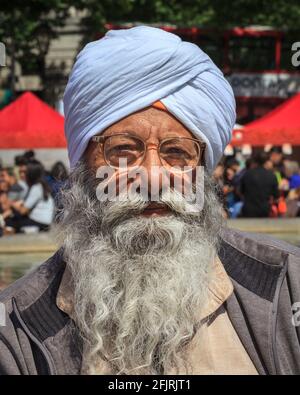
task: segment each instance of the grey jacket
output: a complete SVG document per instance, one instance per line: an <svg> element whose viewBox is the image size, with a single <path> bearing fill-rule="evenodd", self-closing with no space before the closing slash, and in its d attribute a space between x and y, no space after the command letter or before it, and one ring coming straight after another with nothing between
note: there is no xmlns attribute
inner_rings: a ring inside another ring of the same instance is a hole
<svg viewBox="0 0 300 395"><path fill-rule="evenodd" d="M300 250L286 243L265 236L248 234L227 229L223 231L219 256L234 285L234 291L225 304L230 319L237 333L255 366L259 374L300 374L300 323L293 319L292 305L300 300ZM22 374L26 375L47 374L53 375L62 374L80 374L82 345L74 322L56 306L56 296L65 266L62 257L62 252L58 251L55 255L28 275L15 282L0 294L0 301L6 309L6 325L0 328L0 374Z"/></svg>

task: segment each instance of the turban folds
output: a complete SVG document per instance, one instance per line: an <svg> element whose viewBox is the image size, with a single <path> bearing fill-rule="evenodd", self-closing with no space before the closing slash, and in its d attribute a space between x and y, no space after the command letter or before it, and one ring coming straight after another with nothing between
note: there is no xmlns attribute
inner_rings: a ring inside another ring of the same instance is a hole
<svg viewBox="0 0 300 395"><path fill-rule="evenodd" d="M65 128L71 169L75 166L82 156L91 137L102 132L112 124L133 113L149 106L156 101L161 101L167 109L172 114L187 127L193 135L207 144L205 161L208 170L212 171L221 157L226 146L229 142L235 121L235 102L232 90L222 73L202 50L194 44L182 41L178 36L153 27L141 26L129 29L108 31L102 39L87 44L77 57L68 81L64 95Z"/></svg>

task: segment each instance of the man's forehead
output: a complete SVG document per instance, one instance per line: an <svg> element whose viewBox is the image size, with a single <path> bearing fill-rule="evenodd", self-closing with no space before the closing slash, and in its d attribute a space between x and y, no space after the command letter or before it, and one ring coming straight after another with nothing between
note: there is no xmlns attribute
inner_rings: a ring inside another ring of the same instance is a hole
<svg viewBox="0 0 300 395"><path fill-rule="evenodd" d="M151 134L157 134L159 138L173 137L174 136L179 135L183 137L194 137L190 131L179 121L171 114L165 111L150 107L142 110L130 115L115 123L105 130L104 135L112 135L116 133L127 132L131 132L147 139Z"/></svg>

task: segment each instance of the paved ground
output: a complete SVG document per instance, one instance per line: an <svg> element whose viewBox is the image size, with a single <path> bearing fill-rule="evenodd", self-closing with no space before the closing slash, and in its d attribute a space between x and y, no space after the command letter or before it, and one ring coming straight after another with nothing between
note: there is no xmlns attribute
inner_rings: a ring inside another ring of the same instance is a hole
<svg viewBox="0 0 300 395"><path fill-rule="evenodd" d="M267 234L271 236L288 242L296 245L300 247L300 218L290 218L272 219L267 218L263 219L242 219L232 220L228 221L230 227L244 231L249 232L262 233Z"/></svg>
<svg viewBox="0 0 300 395"><path fill-rule="evenodd" d="M230 227L245 231L261 233L265 233L277 238L285 240L300 246L300 218L298 219L240 219L228 221ZM45 254L55 252L56 246L50 233L43 233L27 235L21 235L7 236L0 239L0 254L29 254L40 253Z"/></svg>
<svg viewBox="0 0 300 395"><path fill-rule="evenodd" d="M35 253L49 253L53 252L56 248L56 246L50 233L43 232L36 234L24 234L9 236L5 236L0 239L0 254L12 254Z"/></svg>

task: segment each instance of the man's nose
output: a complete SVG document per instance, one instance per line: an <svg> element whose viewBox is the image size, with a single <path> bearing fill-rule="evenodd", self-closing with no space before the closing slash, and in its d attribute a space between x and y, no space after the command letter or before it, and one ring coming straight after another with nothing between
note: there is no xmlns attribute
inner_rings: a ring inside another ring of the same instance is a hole
<svg viewBox="0 0 300 395"><path fill-rule="evenodd" d="M148 182L148 190L149 196L152 192L152 196L161 193L162 187L166 182L166 177L162 175L161 167L162 165L160 160L158 151L157 146L151 146L147 148L143 164L148 176L147 178Z"/></svg>

